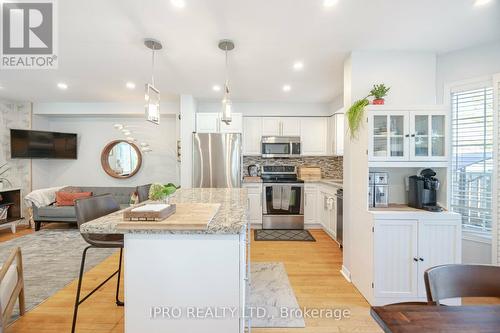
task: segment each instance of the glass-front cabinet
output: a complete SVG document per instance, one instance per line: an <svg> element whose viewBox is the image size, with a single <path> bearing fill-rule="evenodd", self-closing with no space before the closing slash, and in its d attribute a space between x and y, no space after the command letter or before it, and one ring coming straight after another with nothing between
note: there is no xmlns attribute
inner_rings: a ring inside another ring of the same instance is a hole
<svg viewBox="0 0 500 333"><path fill-rule="evenodd" d="M408 127L407 116L405 112L398 113L394 112L389 113L385 112L374 112L369 119L370 129L370 160L377 161L403 161L408 160L408 154L407 137L404 136L408 133Z"/></svg>
<svg viewBox="0 0 500 333"><path fill-rule="evenodd" d="M431 160L433 161L446 159L447 155L446 138L447 129L446 118L446 114L433 112L433 113L419 111L417 112L412 112L410 120L410 159L417 161L421 160L424 161Z"/></svg>
<svg viewBox="0 0 500 333"><path fill-rule="evenodd" d="M447 157L447 115L445 111L438 110L424 111L371 111L368 118L369 126L369 149L368 153L370 161L445 161Z"/></svg>

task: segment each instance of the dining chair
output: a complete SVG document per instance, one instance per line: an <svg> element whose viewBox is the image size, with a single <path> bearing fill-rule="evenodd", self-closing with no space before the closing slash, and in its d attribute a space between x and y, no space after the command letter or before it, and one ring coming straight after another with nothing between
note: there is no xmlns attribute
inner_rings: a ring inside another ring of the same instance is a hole
<svg viewBox="0 0 500 333"><path fill-rule="evenodd" d="M440 300L451 298L466 297L500 297L500 266L478 265L450 264L448 265L442 265L430 268L425 271L424 277L428 302L436 302L436 305L440 305Z"/></svg>
<svg viewBox="0 0 500 333"><path fill-rule="evenodd" d="M149 192L151 185L152 184L147 184L139 186L136 187L136 191L138 198L138 202L140 203L145 201L149 199Z"/></svg>
<svg viewBox="0 0 500 333"><path fill-rule="evenodd" d="M16 247L11 252L8 258L2 265L0 269L0 333L5 332L9 320L12 314L12 312L17 300L19 305L19 313L22 317L25 313L24 282L23 273L22 256L20 247Z"/></svg>
<svg viewBox="0 0 500 333"><path fill-rule="evenodd" d="M72 333L75 333L76 322L79 306L100 288L116 275L118 275L116 289L115 301L118 306L123 306L124 304L118 297L119 293L124 239L122 234L89 234L81 233L82 238L90 245L83 250L77 289L72 326ZM87 251L91 248L116 248L120 250L118 269L111 275L84 297L80 299L81 288ZM120 210L120 206L113 198L111 194L104 194L102 195L79 199L75 201L75 207L77 222L79 227L84 223L94 220L98 218L115 212Z"/></svg>

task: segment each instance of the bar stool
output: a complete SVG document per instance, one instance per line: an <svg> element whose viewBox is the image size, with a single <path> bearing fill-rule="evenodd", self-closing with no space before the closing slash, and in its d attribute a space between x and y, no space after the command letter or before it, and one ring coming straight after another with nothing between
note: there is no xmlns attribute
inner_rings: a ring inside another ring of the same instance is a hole
<svg viewBox="0 0 500 333"><path fill-rule="evenodd" d="M71 333L75 333L76 322L78 311L78 307L94 293L118 273L115 301L118 306L122 306L125 304L118 299L121 271L122 254L124 243L124 239L122 234L81 234L83 238L89 245L83 251L77 289ZM87 251L91 248L119 248L120 252L118 268L115 272L84 297L80 300L81 287ZM79 227L84 223L112 213L120 210L120 206L109 193L102 195L79 199L75 201L75 207L77 222Z"/></svg>

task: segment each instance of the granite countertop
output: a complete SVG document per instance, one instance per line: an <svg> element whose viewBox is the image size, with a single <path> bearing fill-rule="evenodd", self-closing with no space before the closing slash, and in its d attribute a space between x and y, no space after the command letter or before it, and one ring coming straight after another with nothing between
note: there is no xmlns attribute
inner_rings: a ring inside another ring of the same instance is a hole
<svg viewBox="0 0 500 333"><path fill-rule="evenodd" d="M195 188L193 189L179 189L174 195L172 199L172 203L220 203L221 207L208 226L206 230L132 230L122 231L116 229L116 224L123 221L122 216L123 212L119 211L88 222L81 225L80 230L82 233L99 234L138 233L157 233L206 234L237 234L245 232L247 221L247 189L239 188L223 188L219 189L203 188Z"/></svg>

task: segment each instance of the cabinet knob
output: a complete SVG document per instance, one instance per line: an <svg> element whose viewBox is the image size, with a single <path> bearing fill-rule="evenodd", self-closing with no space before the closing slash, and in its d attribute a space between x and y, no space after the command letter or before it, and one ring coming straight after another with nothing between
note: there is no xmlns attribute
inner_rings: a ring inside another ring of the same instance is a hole
<svg viewBox="0 0 500 333"><path fill-rule="evenodd" d="M411 135L408 134L406 134L405 137L407 138Z"/></svg>
<svg viewBox="0 0 500 333"><path fill-rule="evenodd" d="M418 258L414 258L412 259L416 262L418 262Z"/></svg>
<svg viewBox="0 0 500 333"><path fill-rule="evenodd" d="M423 258L419 258L419 259L422 263L424 260Z"/></svg>
<svg viewBox="0 0 500 333"><path fill-rule="evenodd" d="M415 137L415 134L411 134L411 137Z"/></svg>

